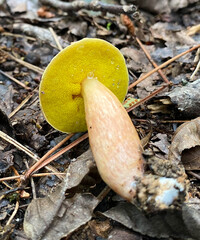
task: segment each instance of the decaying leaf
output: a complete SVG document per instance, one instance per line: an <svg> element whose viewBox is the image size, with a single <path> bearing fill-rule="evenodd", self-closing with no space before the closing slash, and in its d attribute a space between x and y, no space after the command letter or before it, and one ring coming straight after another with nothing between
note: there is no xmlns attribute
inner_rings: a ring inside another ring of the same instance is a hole
<svg viewBox="0 0 200 240"><path fill-rule="evenodd" d="M174 1L168 0L152 0L150 5L148 0L139 1L141 0L136 0L137 5L142 8L147 10L148 11L155 13L161 13L165 12L169 13L172 11L176 11L182 8L188 7L186 6L192 2L194 3L195 1L197 2L198 0L192 0L194 1L188 0L172 0Z"/></svg>
<svg viewBox="0 0 200 240"><path fill-rule="evenodd" d="M92 214L93 210L97 205L98 201L93 195L89 194L76 194L73 198L67 199L63 199L64 193L62 198L61 196L60 189L56 189L59 190L55 192L48 197L43 199L38 199L32 202L30 206L27 210L25 217L24 225L24 229L28 237L29 237L33 240L46 239L44 240L60 239L70 234L86 223L92 218ZM31 212L29 211L31 206Z"/></svg>
<svg viewBox="0 0 200 240"><path fill-rule="evenodd" d="M178 109L189 118L194 117L199 117L200 109L200 90L199 92L200 86L200 79L197 80L191 83L189 83L185 86L181 87L177 87L167 94L170 98L171 101L178 106Z"/></svg>
<svg viewBox="0 0 200 240"><path fill-rule="evenodd" d="M13 106L13 100L14 90L11 84L9 87L8 87L4 85L0 85L0 109L8 115L11 113Z"/></svg>
<svg viewBox="0 0 200 240"><path fill-rule="evenodd" d="M169 151L169 155L168 157L170 161L180 163L181 160L186 170L199 170L200 168L200 160L199 162L200 156L200 118L197 118L189 122L187 122L183 124L177 129L173 138L172 141Z"/></svg>
<svg viewBox="0 0 200 240"><path fill-rule="evenodd" d="M151 69L151 66L149 62L145 57L144 53L140 50L125 47L120 50L123 55L128 59L127 62L127 67L135 72L146 72Z"/></svg>
<svg viewBox="0 0 200 240"><path fill-rule="evenodd" d="M184 219L185 224L191 235L194 239L200 239L200 200L196 198L192 198L187 201L187 202L183 204L182 212L183 216L183 221Z"/></svg>
<svg viewBox="0 0 200 240"><path fill-rule="evenodd" d="M3 173L5 173L8 168L13 165L13 159L14 157L12 153L13 153L13 150L9 150L11 151L4 152L0 151L0 174Z"/></svg>
<svg viewBox="0 0 200 240"><path fill-rule="evenodd" d="M109 240L123 240L121 239L130 240L142 240L143 238L142 236L137 233L131 231L126 228L118 227L114 227L116 228L113 228L108 237Z"/></svg>
<svg viewBox="0 0 200 240"><path fill-rule="evenodd" d="M153 214L149 216L145 214L132 204L128 203L119 203L118 205L103 213L103 215L112 219L133 230L141 233L142 234L147 235L151 237L166 238L172 237L185 238L191 237L191 235L186 226L187 226L183 219L181 210L175 210L171 211L169 210ZM196 229L200 230L199 224Z"/></svg>
<svg viewBox="0 0 200 240"><path fill-rule="evenodd" d="M184 45L184 44L189 45L195 44L195 41L189 36L186 33L182 28L181 26L176 24L168 23L157 22L150 28L153 36L154 38L161 39L169 43L181 44Z"/></svg>
<svg viewBox="0 0 200 240"><path fill-rule="evenodd" d="M167 138L167 134L163 134L159 133L153 138L156 138L156 141L158 138L158 141L153 142L152 145L155 146L164 153L167 154L168 154L169 149L169 145L170 145Z"/></svg>
<svg viewBox="0 0 200 240"><path fill-rule="evenodd" d="M45 198L33 200L28 207L25 214L24 225L24 230L28 237L29 237L33 240L46 239L46 240L59 239L68 235L90 220L92 216L93 209L98 205L98 201L93 195L89 194L76 194L73 198L65 199L65 191L73 187L77 186L93 166L93 162L91 153L92 152L88 151L80 156L77 161L72 163L69 167L64 181L61 185L57 187L55 191Z"/></svg>

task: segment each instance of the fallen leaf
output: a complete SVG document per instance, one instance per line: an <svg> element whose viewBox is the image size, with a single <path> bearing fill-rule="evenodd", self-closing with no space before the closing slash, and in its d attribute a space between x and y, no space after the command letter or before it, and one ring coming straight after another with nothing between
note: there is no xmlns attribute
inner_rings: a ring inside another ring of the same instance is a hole
<svg viewBox="0 0 200 240"><path fill-rule="evenodd" d="M136 207L130 203L124 202L125 203L120 203L116 206L103 213L103 215L114 220L131 229L144 235L152 237L163 238L175 237L182 238L186 238L191 237L190 233L186 227L182 218L182 214L181 210L176 210L170 211L170 210L152 214L153 215L146 215ZM200 230L200 226L199 227Z"/></svg>
<svg viewBox="0 0 200 240"><path fill-rule="evenodd" d="M0 151L0 174L5 173L9 167L13 165L13 158L14 158L13 154L13 150L9 150L11 151L4 152Z"/></svg>
<svg viewBox="0 0 200 240"><path fill-rule="evenodd" d="M142 240L143 238L143 237L136 233L129 230L130 229L119 227L115 227L110 233L108 237L109 240L120 240L124 239L127 240Z"/></svg>
<svg viewBox="0 0 200 240"><path fill-rule="evenodd" d="M191 235L194 239L200 239L200 200L196 198L192 198L187 201L187 202L183 204L182 213L185 224Z"/></svg>
<svg viewBox="0 0 200 240"><path fill-rule="evenodd" d="M177 87L175 88L170 92L165 95L169 96L172 103L178 106L178 110L180 111L189 118L194 117L199 117L200 109L200 90L199 92L200 86L200 79L197 80L191 83L189 83L185 86L181 87Z"/></svg>
<svg viewBox="0 0 200 240"><path fill-rule="evenodd" d="M92 214L93 210L97 205L99 201L92 195L87 193L83 194L77 194L73 197L68 199L65 198L65 191L73 187L77 186L94 165L92 158L91 151L87 151L78 158L76 162L72 162L68 169L65 179L62 184L57 187L55 191L48 196L44 198L38 199L34 199L29 205L27 209L25 214L24 225L24 230L28 237L29 237L33 240L45 239L48 240L56 239L60 239L67 236L71 233L76 230L81 226L86 223L92 218Z"/></svg>
<svg viewBox="0 0 200 240"><path fill-rule="evenodd" d="M92 217L92 213L94 209L97 205L98 201L93 195L85 193L86 194L77 194L72 198L68 199L64 199L64 194L62 188L58 188L55 192L48 197L43 199L39 199L33 200L27 210L25 215L24 228L26 234L33 240L38 240L43 239L48 240L57 239L57 240L67 236L89 221Z"/></svg>
<svg viewBox="0 0 200 240"><path fill-rule="evenodd" d="M7 0L7 5L8 5L11 12L13 14L19 13L26 12L27 8L27 1L25 0L14 0L16 1L11 0Z"/></svg>
<svg viewBox="0 0 200 240"><path fill-rule="evenodd" d="M163 40L171 44L171 43L178 44L187 45L191 45L195 44L195 40L194 40L189 36L187 35L186 31L182 30L182 27L179 25L170 23L156 22L150 29L152 34L154 38Z"/></svg>
<svg viewBox="0 0 200 240"><path fill-rule="evenodd" d="M182 161L186 170L199 170L200 168L199 156L200 150L200 118L197 118L189 122L187 122L181 125L176 131L173 137L171 145L169 149L169 153L168 158L170 161L179 163Z"/></svg>
<svg viewBox="0 0 200 240"><path fill-rule="evenodd" d="M164 153L167 154L168 154L169 150L169 147L170 145L167 138L167 134L164 134L158 133L154 138L156 137L158 140L159 138L159 140L152 143L153 146L155 146Z"/></svg>
<svg viewBox="0 0 200 240"><path fill-rule="evenodd" d="M156 0L152 0L150 5L148 0L139 1L141 0L136 0L137 5L142 8L153 13L169 13L172 11L174 12L178 10L187 7L190 3L191 5L191 0L172 0L174 1L168 0L161 0L163 1ZM192 3L199 1L197 0L193 0Z"/></svg>
<svg viewBox="0 0 200 240"><path fill-rule="evenodd" d="M121 49L120 48L120 52L127 58L127 65L128 69L130 69L135 72L146 72L151 70L152 69L151 65L145 56L145 54L140 50L135 49L126 47L125 47Z"/></svg>

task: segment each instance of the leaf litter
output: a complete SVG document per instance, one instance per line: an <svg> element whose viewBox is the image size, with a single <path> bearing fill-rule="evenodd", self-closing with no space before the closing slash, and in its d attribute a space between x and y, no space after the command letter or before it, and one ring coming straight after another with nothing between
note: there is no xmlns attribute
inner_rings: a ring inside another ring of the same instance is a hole
<svg viewBox="0 0 200 240"><path fill-rule="evenodd" d="M27 236L34 240L45 239L60 239L63 237L69 236L72 232L76 230L81 226L88 222L92 217L92 212L99 202L92 194L86 193L79 193L75 194L72 198L66 198L64 193L68 190L77 186L94 165L92 156L91 151L87 151L77 158L76 161L72 162L68 168L65 178L61 185L57 186L55 190L46 197L39 199L34 199L29 205L26 212L24 222L24 229Z"/></svg>
<svg viewBox="0 0 200 240"><path fill-rule="evenodd" d="M1 207L0 211L2 224L1 235L4 239L11 237L15 239L27 239L22 229L22 225L24 221L24 230L31 239L59 239L63 237L70 239L95 239L100 238L115 239L141 239L170 238L188 238L199 239L200 226L199 219L199 180L188 174L187 185L188 189L186 199L176 207L157 212L146 213L121 199L116 200L116 196L112 191L104 198L96 197L105 186L100 180L91 155L87 152L88 144L87 140L62 156L52 164L58 169L66 172L66 179L62 182L56 177L46 176L44 182L34 177L36 195L44 197L32 200L33 185L28 184L29 199L20 199L20 207L11 225L5 227L15 206L15 198L10 202L5 197L0 200ZM125 56L130 75L130 82L134 81L152 69L151 65L142 51L128 32L128 27L122 24L118 13L94 14L90 11L65 12L61 9L57 10L49 6L43 1L17 1L14 5L11 0L2 5L0 16L0 44L2 48L16 57L35 65L40 68L39 72L22 65L2 53L0 59L0 67L2 71L18 79L29 87L32 91L38 87L42 71L58 52L58 47L49 27L53 28L56 33L60 43L64 47L75 41L85 37L97 37L105 39L117 46ZM198 93L199 71L192 79L190 78L198 63L194 61L194 51L180 58L165 68L163 72L174 85L170 87L163 93L131 112L130 115L136 126L141 137L148 136L148 141L145 145L146 173L169 178L185 177L189 170L198 176L199 164L198 118L185 124L175 132L176 128L186 119L190 120L195 117L199 117L198 104ZM198 26L191 33L185 28L199 25L199 3L188 1L162 1L153 1L146 11L143 10L147 1L138 1L140 17L140 21L134 19L135 31L155 61L160 64L172 57L188 49L199 41ZM10 118L9 116L23 101L29 95L28 91L0 73L0 106L1 110L0 129L24 145L34 153L42 157L54 145L54 140L62 135L50 127L45 121L38 104L37 93L15 113ZM30 167L32 163L30 158L20 152L1 138L0 145L2 167L1 176L13 176L12 166L21 174L26 170L23 160L27 159ZM156 73L128 92L133 97L140 100L156 90L163 83L161 77ZM1 197L11 189L15 189L17 182L12 181L0 184ZM44 10L51 13L51 18L41 16L38 12L42 3L48 7ZM98 229L108 218L113 221L105 222L105 236ZM149 136L145 121L151 121L152 130ZM105 216L103 220L99 217L96 210ZM78 235L77 231L87 234ZM155 110L155 101L159 109ZM166 104L168 110L162 108Z"/></svg>

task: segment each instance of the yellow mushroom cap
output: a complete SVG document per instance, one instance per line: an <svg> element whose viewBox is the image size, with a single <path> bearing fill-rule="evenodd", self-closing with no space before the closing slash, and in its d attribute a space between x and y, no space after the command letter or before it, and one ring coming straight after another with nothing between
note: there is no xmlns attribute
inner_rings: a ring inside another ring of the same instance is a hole
<svg viewBox="0 0 200 240"><path fill-rule="evenodd" d="M92 77L96 78L114 93L121 102L123 101L128 89L128 73L124 58L118 49L111 44L103 40L85 38L67 47L54 57L44 72L40 85L39 93L41 108L48 123L58 130L64 132L82 132L87 130L83 98L81 94L81 82L88 77Z"/></svg>

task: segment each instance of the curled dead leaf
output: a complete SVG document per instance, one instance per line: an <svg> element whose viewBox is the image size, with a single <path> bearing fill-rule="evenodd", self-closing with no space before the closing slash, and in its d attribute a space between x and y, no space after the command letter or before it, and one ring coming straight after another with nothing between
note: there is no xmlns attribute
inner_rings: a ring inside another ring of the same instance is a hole
<svg viewBox="0 0 200 240"><path fill-rule="evenodd" d="M168 157L170 161L179 163L182 161L183 164L186 170L199 170L200 168L200 117L197 118L189 122L187 122L183 124L177 129L173 138L172 141L169 151L169 155Z"/></svg>

